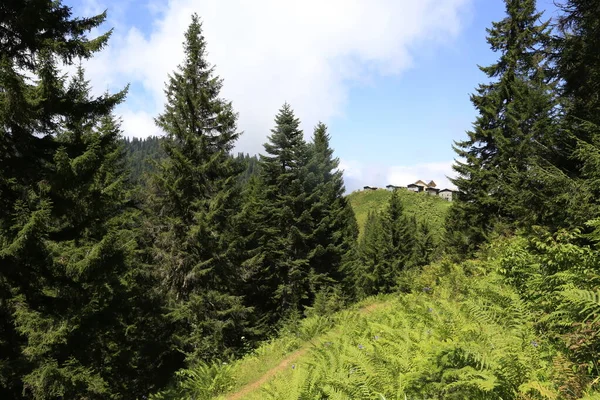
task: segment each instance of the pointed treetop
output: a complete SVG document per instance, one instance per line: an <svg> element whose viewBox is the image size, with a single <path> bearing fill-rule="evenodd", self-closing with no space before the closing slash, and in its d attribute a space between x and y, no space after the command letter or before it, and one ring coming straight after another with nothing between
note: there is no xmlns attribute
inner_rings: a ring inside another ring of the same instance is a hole
<svg viewBox="0 0 600 400"><path fill-rule="evenodd" d="M183 42L185 58L185 67L195 67L200 70L212 70L211 66L206 59L206 43L202 28L202 23L198 15L195 12L192 16L192 21L185 34L185 41Z"/></svg>
<svg viewBox="0 0 600 400"><path fill-rule="evenodd" d="M313 138L313 143L315 147L315 151L320 152L324 152L329 149L330 136L327 132L327 126L320 121L314 129Z"/></svg>
<svg viewBox="0 0 600 400"><path fill-rule="evenodd" d="M295 127L299 127L300 123L299 119L296 117L294 112L289 103L285 102L280 109L278 113L275 118L275 122L277 126L284 125L289 125ZM274 133L277 129L277 127L270 130Z"/></svg>
<svg viewBox="0 0 600 400"><path fill-rule="evenodd" d="M284 159L284 163L291 160L287 159L291 156L280 151L282 149L288 152L300 146L306 146L303 137L303 132L300 128L300 121L295 115L290 105L286 101L281 108L275 118L275 127L271 129L272 134L268 138L269 142L264 144L266 152L272 155L280 156Z"/></svg>
<svg viewBox="0 0 600 400"><path fill-rule="evenodd" d="M188 157L196 157L191 154L202 148L201 153L211 154L217 152L229 153L240 134L237 130L237 116L230 102L220 97L220 93L224 81L214 74L214 67L207 60L206 42L202 32L202 25L197 14L193 14L191 22L185 34L184 47L184 60L169 77L164 91L167 99L164 112L155 119L156 124L167 133L168 137L188 144L186 152Z"/></svg>

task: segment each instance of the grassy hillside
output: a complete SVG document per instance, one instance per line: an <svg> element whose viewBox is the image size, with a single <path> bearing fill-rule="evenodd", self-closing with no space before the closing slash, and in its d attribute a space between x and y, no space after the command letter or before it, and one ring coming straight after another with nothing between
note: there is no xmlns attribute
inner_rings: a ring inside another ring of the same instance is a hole
<svg viewBox="0 0 600 400"><path fill-rule="evenodd" d="M411 282L413 293L393 298L376 312L363 315L347 315L338 323L338 333L328 343L318 343L291 368L286 368L267 384L242 398L251 399L343 398L356 399L451 398L485 399L516 398L511 392L516 389L523 395L537 395L550 390L542 370L547 343L538 342L531 323L520 299L490 276L485 279L468 278L466 272L484 277L477 264L465 266L437 266ZM443 275L449 277L442 284L436 285L436 279Z"/></svg>
<svg viewBox="0 0 600 400"><path fill-rule="evenodd" d="M444 220L448 209L451 203L438 197L422 193L417 193L404 189L400 189L398 193L407 212L416 214L419 221L425 221L429 222L433 230L438 231L442 229ZM392 192L382 189L372 191L356 191L348 195L348 199L354 210L359 227L362 230L366 221L369 211L380 211L386 206Z"/></svg>
<svg viewBox="0 0 600 400"><path fill-rule="evenodd" d="M307 311L307 317L288 323L278 336L236 362L202 365L179 372L177 385L169 392L153 396L152 400L181 399L259 400L266 399L365 399L394 400L429 399L511 399L515 400L536 399L600 399L593 389L597 389L598 380L586 381L569 355L544 328L552 318L560 318L560 313L547 314L545 324L540 325L540 311L532 307L529 293L546 293L535 289L521 298L515 286L508 285L517 268L525 268L533 276L529 266L562 260L569 265L573 262L571 246L557 247L560 251L540 263L528 253L526 240L519 237L499 238L480 252L479 258L458 264L443 260L428 266L403 271L400 276L398 293L370 298L341 311L333 312L337 303L323 304ZM439 227L450 204L432 196L401 191L401 196L407 210ZM382 210L391 193L381 191L352 193L349 198L362 225L369 210ZM576 336L577 344L584 343L583 336ZM530 282L547 283L545 277ZM600 304L595 296L592 302Z"/></svg>
<svg viewBox="0 0 600 400"><path fill-rule="evenodd" d="M402 277L404 293L372 298L350 309L331 315L314 315L291 327L279 337L232 365L202 366L182 377L183 386L189 387L183 398L210 399L382 399L550 399L573 398L560 396L560 386L569 375L568 366L561 355L534 330L534 316L528 311L523 301L495 272L496 264L470 260L462 264L440 263L427 267L422 271L408 272Z"/></svg>

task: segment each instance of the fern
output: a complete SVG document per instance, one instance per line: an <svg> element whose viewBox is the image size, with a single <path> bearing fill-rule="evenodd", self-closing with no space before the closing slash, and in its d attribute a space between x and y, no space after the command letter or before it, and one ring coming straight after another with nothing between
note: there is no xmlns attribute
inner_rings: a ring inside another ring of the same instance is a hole
<svg viewBox="0 0 600 400"><path fill-rule="evenodd" d="M596 291L577 289L569 289L561 292L561 295L568 301L574 304L580 308L579 313L581 315L585 315L583 321L586 322L591 321L592 324L597 324L600 320L600 291Z"/></svg>
<svg viewBox="0 0 600 400"><path fill-rule="evenodd" d="M150 396L150 400L164 400L173 399L192 398L196 400L209 400L220 394L224 393L232 388L234 381L232 375L232 370L230 365L214 361L213 363L200 363L193 368L189 369L182 369L176 373L176 383L174 387L165 391Z"/></svg>
<svg viewBox="0 0 600 400"><path fill-rule="evenodd" d="M534 333L532 315L520 297L493 272L484 273L480 264L467 262L459 267L440 264L427 267L413 293L399 296L390 302L385 312L368 316L346 315L336 320L338 328L334 336L313 349L294 373L294 380L276 380L262 393L273 399L382 399L393 400L430 398L435 399L485 399L552 398L557 389L543 372L550 363L543 360L542 348L548 348ZM431 291L422 291L423 286L432 287ZM437 279L443 274L444 280Z"/></svg>

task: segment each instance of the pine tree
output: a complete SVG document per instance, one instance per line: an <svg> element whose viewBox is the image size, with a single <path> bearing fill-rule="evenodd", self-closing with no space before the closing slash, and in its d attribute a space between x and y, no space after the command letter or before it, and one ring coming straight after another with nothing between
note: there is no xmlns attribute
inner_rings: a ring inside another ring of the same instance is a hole
<svg viewBox="0 0 600 400"><path fill-rule="evenodd" d="M388 264L388 269L384 291L390 291L395 284L396 278L401 271L415 265L416 247L416 236L417 232L416 217L405 214L402 203L397 191L393 191L383 217L383 227L389 242L383 251Z"/></svg>
<svg viewBox="0 0 600 400"><path fill-rule="evenodd" d="M389 259L385 256L385 251L389 244L389 241L385 234L381 217L375 212L369 211L365 224L363 233L358 244L358 251L357 260L353 265L351 276L357 298L362 298L379 293L386 282L386 275L389 268Z"/></svg>
<svg viewBox="0 0 600 400"><path fill-rule="evenodd" d="M16 280L11 289L12 297L7 303L11 311L10 319L21 342L17 365L26 366L20 377L21 383L11 382L6 387L11 391L22 385L22 393L29 399L130 396L147 392L165 383L160 374L170 373L153 364L169 357L168 340L163 334L149 336L148 325L161 326L160 305L148 292L149 287L138 280L145 273L135 267L137 246L134 216L129 208L119 126L110 114L110 107L123 99L125 92L93 99L80 67L64 93L79 106L70 109L58 131L50 140L55 150L51 170L41 171L41 181L37 188L30 188L26 198L14 205L14 232L4 231L1 258L21 271L5 278ZM103 105L107 111L93 109L94 103Z"/></svg>
<svg viewBox="0 0 600 400"><path fill-rule="evenodd" d="M113 107L124 99L125 92L92 98L81 68L69 84L58 70L58 60L68 64L79 58L89 58L106 44L110 32L90 40L85 34L105 21L105 13L89 18L72 18L70 9L56 1L4 1L0 7L2 26L0 70L0 183L0 263L3 267L0 273L0 353L0 395L4 398L110 398L138 396L159 387L170 370L165 370L163 331L150 335L148 325L160 320L160 304L153 301L146 286L137 279L144 273L135 268L136 238L133 216L128 209L128 198L122 163L118 125L109 115Z"/></svg>
<svg viewBox="0 0 600 400"><path fill-rule="evenodd" d="M563 130L569 145L567 149L572 151L566 168L574 182L574 186L577 190L569 190L570 194L579 196L572 199L565 208L569 208L572 225L580 225L588 219L592 219L600 214L600 205L598 201L600 193L600 104L599 96L600 90L600 20L598 16L600 12L600 3L592 0L568 0L561 5L562 14L559 20L559 35L556 39L556 68L561 80L561 103L564 109Z"/></svg>
<svg viewBox="0 0 600 400"><path fill-rule="evenodd" d="M435 255L436 249L436 245L434 237L430 227L427 222L423 222L418 224L416 235L415 264L423 266L423 265L427 265L432 261Z"/></svg>
<svg viewBox="0 0 600 400"><path fill-rule="evenodd" d="M255 222L260 236L253 241L259 246L248 250L249 257L245 263L249 276L250 284L248 296L249 301L263 318L266 324L271 325L295 312L301 311L303 307L310 304L310 286L311 278L309 256L311 235L313 222L307 206L307 194L305 190L306 170L309 157L307 145L303 138L300 122L287 102L279 111L275 119L275 126L264 147L267 154L260 156L259 172L254 194L254 201L257 201L257 215L261 218Z"/></svg>
<svg viewBox="0 0 600 400"><path fill-rule="evenodd" d="M250 343L265 339L269 333L273 332L275 319L274 315L276 304L271 296L277 285L277 274L269 268L269 264L265 263L266 257L275 250L274 244L271 238L276 237L277 227L271 227L266 222L270 217L266 206L266 199L261 178L257 175L252 175L244 188L239 211L233 218L236 239L231 242L233 251L237 256L237 264L241 266L238 277L245 300L245 304L253 307L254 313L250 316L248 324L253 328L247 332L246 338Z"/></svg>
<svg viewBox="0 0 600 400"><path fill-rule="evenodd" d="M310 269L314 279L312 283L314 293L324 290L330 285L344 281L342 265L347 254L356 244L356 240L358 233L357 226L353 211L344 196L345 190L342 171L338 170L339 160L333 157L333 151L329 144L330 137L327 133L327 128L324 123L319 123L315 128L312 140L310 144L310 159L307 169L306 189L313 225L311 238Z"/></svg>
<svg viewBox="0 0 600 400"><path fill-rule="evenodd" d="M500 58L495 64L480 68L493 82L480 85L471 100L479 113L472 131L468 132L468 139L455 144L454 149L461 159L456 162L454 169L459 175L453 182L461 193L458 201L454 203L449 226L450 238L454 238L456 247L459 236L463 246L475 246L483 241L490 230L498 221L512 223L522 220L526 223L531 222L546 204L543 198L538 202L540 190L544 190L544 183L531 179L531 170L537 166L545 167L550 161L544 162L549 156L545 151L552 148L556 133L553 120L555 102L552 96L553 87L547 74L547 69L542 51L549 39L548 23L538 23L541 14L535 12L535 0L505 0L507 17L488 30L488 41L493 51L500 52ZM526 208L521 202L521 198L529 198L529 203ZM521 197L514 194L521 191Z"/></svg>
<svg viewBox="0 0 600 400"><path fill-rule="evenodd" d="M400 273L404 270L420 264L419 259L420 244L417 229L416 216L405 214L402 202L397 191L394 190L385 210L380 213L369 212L362 237L360 238L354 259L349 260L347 267L357 297L359 298L380 293L388 293L395 290Z"/></svg>
<svg viewBox="0 0 600 400"><path fill-rule="evenodd" d="M236 124L237 116L230 103L219 97L223 81L214 76L214 67L210 66L206 58L206 45L198 15L194 15L185 36L184 46L185 60L169 78L165 91L167 100L164 111L156 120L157 125L167 133L163 145L166 157L160 165L154 181L155 192L150 204L154 218L152 223L155 247L155 262L172 302L172 316L180 326L179 341L181 350L192 360L225 357L241 347L249 309L243 303L236 280L239 268L233 261L231 240L233 235L232 218L238 205L239 197L237 181L239 172L230 153L238 134Z"/></svg>

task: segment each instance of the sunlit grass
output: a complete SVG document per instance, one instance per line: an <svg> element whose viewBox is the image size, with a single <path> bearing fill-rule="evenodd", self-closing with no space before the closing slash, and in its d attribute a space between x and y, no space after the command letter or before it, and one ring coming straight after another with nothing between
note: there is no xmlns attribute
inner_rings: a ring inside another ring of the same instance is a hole
<svg viewBox="0 0 600 400"><path fill-rule="evenodd" d="M443 228L445 216L451 203L436 196L429 195L425 193L415 193L401 188L398 193L407 213L416 215L419 222L427 221L433 231L440 233ZM382 189L372 191L356 191L348 195L348 199L354 210L358 225L361 232L365 224L369 211L380 211L385 208L392 192Z"/></svg>
<svg viewBox="0 0 600 400"><path fill-rule="evenodd" d="M267 342L245 357L232 365L231 373L235 382L229 393L234 393L249 384L255 382L299 349L309 349L321 346L333 338L338 336L342 333L337 327L340 322L364 317L368 315L379 312L383 312L392 301L394 295L378 295L364 300L351 306L346 310L341 311L329 317L313 316L306 318L301 321L297 332L286 332L280 336ZM285 374L289 375L293 370L291 365L272 376L274 380L285 379ZM249 399L261 399L260 389L245 397ZM223 395L218 399L226 399L228 395Z"/></svg>

